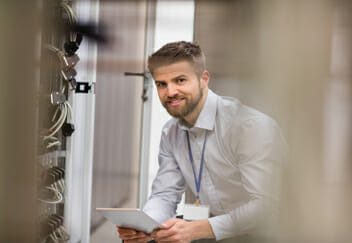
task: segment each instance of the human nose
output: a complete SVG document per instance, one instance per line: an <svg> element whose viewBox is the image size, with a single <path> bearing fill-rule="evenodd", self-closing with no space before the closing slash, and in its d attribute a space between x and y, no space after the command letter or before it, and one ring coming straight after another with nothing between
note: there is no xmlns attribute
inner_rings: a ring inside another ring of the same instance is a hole
<svg viewBox="0 0 352 243"><path fill-rule="evenodd" d="M167 96L169 97L173 97L178 94L178 90L176 86L177 85L171 84L169 84L167 88Z"/></svg>

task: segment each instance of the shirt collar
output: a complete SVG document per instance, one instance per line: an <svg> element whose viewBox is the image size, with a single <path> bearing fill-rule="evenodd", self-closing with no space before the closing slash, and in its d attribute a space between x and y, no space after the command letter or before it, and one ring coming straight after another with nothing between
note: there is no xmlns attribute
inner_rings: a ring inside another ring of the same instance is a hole
<svg viewBox="0 0 352 243"><path fill-rule="evenodd" d="M178 122L179 127L184 130L190 130L194 128L198 128L208 130L213 130L215 123L215 119L217 107L217 100L218 96L213 92L209 89L208 92L205 103L196 121L195 125L191 128L189 128L184 125L180 122L180 119Z"/></svg>

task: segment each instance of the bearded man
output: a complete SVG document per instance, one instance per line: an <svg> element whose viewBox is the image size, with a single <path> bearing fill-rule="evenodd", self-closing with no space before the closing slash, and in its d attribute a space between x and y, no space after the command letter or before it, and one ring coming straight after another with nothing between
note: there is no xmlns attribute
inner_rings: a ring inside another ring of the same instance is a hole
<svg viewBox="0 0 352 243"><path fill-rule="evenodd" d="M152 187L152 193L143 209L146 213L161 224L161 228L151 234L147 234L130 229L118 228L119 235L126 242L146 242L153 240L160 242L189 242L208 238L213 241L244 242L255 235L265 239L270 235L267 225L274 219L278 206L280 173L285 152L285 143L278 126L272 118L254 109L240 103L237 99L219 96L208 88L210 77L205 65L205 57L199 45L183 41L166 44L148 58L148 67L153 77L161 103L172 117L163 127L159 153L159 169ZM177 206L187 185L194 194L195 200L194 205L185 205L185 219L174 218Z"/></svg>

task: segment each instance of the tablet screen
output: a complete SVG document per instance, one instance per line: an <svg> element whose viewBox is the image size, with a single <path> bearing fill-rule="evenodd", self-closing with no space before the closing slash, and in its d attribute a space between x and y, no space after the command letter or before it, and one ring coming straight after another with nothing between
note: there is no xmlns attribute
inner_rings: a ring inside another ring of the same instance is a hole
<svg viewBox="0 0 352 243"><path fill-rule="evenodd" d="M120 227L135 229L146 233L150 233L154 230L160 227L160 224L153 219L140 209L128 208L97 208L96 210L102 214L106 218L114 224Z"/></svg>

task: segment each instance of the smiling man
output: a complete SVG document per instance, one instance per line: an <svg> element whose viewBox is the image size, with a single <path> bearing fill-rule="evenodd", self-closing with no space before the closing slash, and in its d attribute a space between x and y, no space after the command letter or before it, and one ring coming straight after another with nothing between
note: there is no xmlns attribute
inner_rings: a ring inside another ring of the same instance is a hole
<svg viewBox="0 0 352 243"><path fill-rule="evenodd" d="M263 227L273 224L277 212L280 184L280 174L285 153L285 142L275 121L266 115L242 104L233 98L219 96L208 88L210 77L205 65L205 57L198 44L181 41L167 44L149 57L148 67L154 79L160 101L172 118L163 127L159 153L159 169L153 184L152 193L143 210L153 218L162 224L162 228L155 231L150 235L130 229L118 229L119 236L126 242L147 242L153 239L159 242L188 242L209 238L211 241L248 242L258 236L262 243L271 236L270 227ZM187 185L194 194L196 199L193 205L184 205L185 220L174 218L177 206Z"/></svg>
<svg viewBox="0 0 352 243"><path fill-rule="evenodd" d="M178 118L183 122L191 127L194 123L204 103L208 91L207 87L209 79L209 75L207 71L203 72L200 77L194 72L194 68L188 61L180 61L180 62L157 68L154 72L153 75L158 92L159 97L163 105L171 116Z"/></svg>

